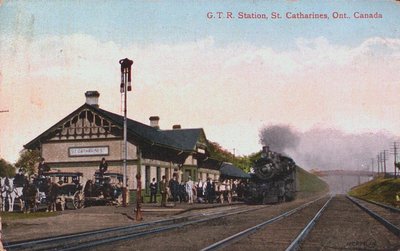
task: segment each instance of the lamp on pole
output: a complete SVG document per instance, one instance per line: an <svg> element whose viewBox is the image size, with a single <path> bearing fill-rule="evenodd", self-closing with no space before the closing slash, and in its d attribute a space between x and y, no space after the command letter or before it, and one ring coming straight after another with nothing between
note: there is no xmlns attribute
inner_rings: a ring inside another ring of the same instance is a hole
<svg viewBox="0 0 400 251"><path fill-rule="evenodd" d="M131 69L133 62L133 61L126 58L124 59L121 59L119 62L121 66L121 78L120 91L123 95L124 97L124 125L123 134L124 148L123 169L123 187L126 193L127 185L127 92L132 90L131 89ZM124 206L126 206L126 196L123 196L125 200Z"/></svg>

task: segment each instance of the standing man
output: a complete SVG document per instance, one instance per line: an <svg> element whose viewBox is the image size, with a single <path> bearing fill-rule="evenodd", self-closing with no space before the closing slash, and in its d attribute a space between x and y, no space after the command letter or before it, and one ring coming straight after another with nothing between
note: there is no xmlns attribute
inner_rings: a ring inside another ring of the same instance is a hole
<svg viewBox="0 0 400 251"><path fill-rule="evenodd" d="M207 202L209 203L213 203L214 199L214 197L215 189L211 179L209 178L207 178L206 189L206 194Z"/></svg>
<svg viewBox="0 0 400 251"><path fill-rule="evenodd" d="M105 159L104 157L103 157L99 166L100 177L103 177L104 173L106 172L108 168L108 164Z"/></svg>
<svg viewBox="0 0 400 251"><path fill-rule="evenodd" d="M20 168L17 174L15 175L14 180L14 186L18 188L18 187L22 188L24 185L25 181L25 177L23 173L23 170Z"/></svg>
<svg viewBox="0 0 400 251"><path fill-rule="evenodd" d="M157 181L156 183L155 178L153 178L152 181L149 186L150 188L150 203L156 203L157 186ZM154 201L153 199L154 197Z"/></svg>
<svg viewBox="0 0 400 251"><path fill-rule="evenodd" d="M173 178L169 181L169 186L173 199L174 203L178 200L178 196L179 182L178 183L176 174L173 174Z"/></svg>
<svg viewBox="0 0 400 251"><path fill-rule="evenodd" d="M160 184L161 201L161 205L162 207L166 207L166 202L167 188L167 184L165 175L163 175Z"/></svg>
<svg viewBox="0 0 400 251"><path fill-rule="evenodd" d="M139 172L136 176L137 184L137 188L136 205L136 213L135 215L136 221L140 221L143 220L141 209L142 198L141 191L142 184L141 181L141 176Z"/></svg>
<svg viewBox="0 0 400 251"><path fill-rule="evenodd" d="M186 183L186 192L188 196L188 203L191 204L193 203L193 192L194 184L191 177L189 175L188 180Z"/></svg>

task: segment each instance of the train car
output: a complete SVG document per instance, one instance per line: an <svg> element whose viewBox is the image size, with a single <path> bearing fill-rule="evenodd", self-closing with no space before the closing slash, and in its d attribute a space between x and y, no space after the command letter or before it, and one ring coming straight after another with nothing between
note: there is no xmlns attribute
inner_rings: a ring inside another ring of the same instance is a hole
<svg viewBox="0 0 400 251"><path fill-rule="evenodd" d="M260 158L256 160L252 168L251 177L248 185L246 197L247 202L250 203L265 204L281 202L293 200L295 198L296 190L296 164L291 158L275 152L269 151L268 147L264 147Z"/></svg>

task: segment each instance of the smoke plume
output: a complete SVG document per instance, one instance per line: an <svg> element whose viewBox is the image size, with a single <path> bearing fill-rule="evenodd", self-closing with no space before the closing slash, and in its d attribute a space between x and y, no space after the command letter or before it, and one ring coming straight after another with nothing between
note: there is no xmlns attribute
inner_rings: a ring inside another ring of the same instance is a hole
<svg viewBox="0 0 400 251"><path fill-rule="evenodd" d="M292 157L298 165L306 169L333 170L341 169L344 170L372 170L372 166L377 172L377 153L387 150L386 159L387 172L394 172L394 156L392 151L394 142L399 142L400 138L393 134L385 131L370 133L350 134L336 129L324 128L316 128L303 132L299 132L293 129L289 126L281 125L273 125L261 129L259 134L260 138L260 143L264 145L269 145L272 151L284 153Z"/></svg>
<svg viewBox="0 0 400 251"><path fill-rule="evenodd" d="M289 126L283 125L272 125L261 129L259 135L260 139L260 143L265 146L269 146L270 150L283 153L287 149L295 149L299 143L299 139L298 135L294 132L292 130Z"/></svg>

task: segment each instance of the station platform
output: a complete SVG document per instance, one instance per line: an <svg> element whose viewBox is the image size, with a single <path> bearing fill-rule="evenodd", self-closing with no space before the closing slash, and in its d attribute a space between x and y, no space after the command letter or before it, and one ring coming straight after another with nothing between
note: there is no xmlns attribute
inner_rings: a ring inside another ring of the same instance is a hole
<svg viewBox="0 0 400 251"><path fill-rule="evenodd" d="M194 210L205 209L219 207L221 207L243 205L243 202L235 202L229 203L194 203L190 204L185 202L180 203L178 202L176 203L168 202L166 207L162 207L159 203L143 203L141 209L142 212L169 212L174 213L172 212L179 213ZM130 205L134 207L136 206L134 205Z"/></svg>

